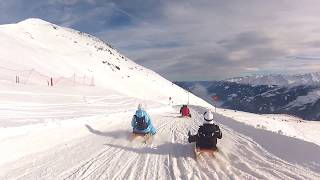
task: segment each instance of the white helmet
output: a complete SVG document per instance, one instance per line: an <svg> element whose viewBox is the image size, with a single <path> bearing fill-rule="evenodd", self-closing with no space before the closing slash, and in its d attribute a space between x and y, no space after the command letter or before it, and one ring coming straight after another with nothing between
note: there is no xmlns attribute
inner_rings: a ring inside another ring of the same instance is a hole
<svg viewBox="0 0 320 180"><path fill-rule="evenodd" d="M213 123L213 119L214 117L213 113L209 110L208 110L204 113L203 117L204 115L204 123L208 123L206 124L211 123L209 124Z"/></svg>
<svg viewBox="0 0 320 180"><path fill-rule="evenodd" d="M138 109L144 109L143 104L141 103L138 104Z"/></svg>

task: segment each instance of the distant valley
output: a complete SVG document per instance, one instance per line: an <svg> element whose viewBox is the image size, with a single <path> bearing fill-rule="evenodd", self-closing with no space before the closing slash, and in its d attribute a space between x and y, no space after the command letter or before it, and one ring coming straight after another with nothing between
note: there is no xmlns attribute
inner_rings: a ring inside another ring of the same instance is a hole
<svg viewBox="0 0 320 180"><path fill-rule="evenodd" d="M261 114L267 114L271 113L280 114L290 114L308 120L320 120L320 85L319 81L320 73L314 73L312 74L290 76L273 75L265 76L251 76L239 78L228 79L224 81L204 81L182 82L174 82L179 86L201 97L211 104L217 104L219 107ZM215 95L216 101L212 100Z"/></svg>

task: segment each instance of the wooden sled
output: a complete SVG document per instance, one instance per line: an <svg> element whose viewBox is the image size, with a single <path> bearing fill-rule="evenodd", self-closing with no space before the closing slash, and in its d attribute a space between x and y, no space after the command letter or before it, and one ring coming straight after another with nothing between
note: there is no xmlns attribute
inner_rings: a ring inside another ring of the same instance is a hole
<svg viewBox="0 0 320 180"><path fill-rule="evenodd" d="M215 153L219 151L218 148L211 149L205 148L194 147L194 152L197 160L200 156L203 156L205 154L210 156L215 157Z"/></svg>
<svg viewBox="0 0 320 180"><path fill-rule="evenodd" d="M145 134L141 133L137 133L133 132L132 135L132 141L141 141L143 143L148 144L152 144L152 135L149 133Z"/></svg>

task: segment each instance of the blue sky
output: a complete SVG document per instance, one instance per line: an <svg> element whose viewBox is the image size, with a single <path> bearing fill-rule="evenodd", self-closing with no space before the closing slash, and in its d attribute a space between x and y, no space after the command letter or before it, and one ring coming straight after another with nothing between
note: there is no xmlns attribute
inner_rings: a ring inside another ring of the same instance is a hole
<svg viewBox="0 0 320 180"><path fill-rule="evenodd" d="M177 0L46 0L0 0L0 24L15 23L28 18L35 17L63 26L70 27L99 37L110 43L126 56L140 64L154 70L170 80L214 80L251 74L262 74L275 73L290 74L320 71L320 2L316 0L271 0L267 2L262 0Z"/></svg>

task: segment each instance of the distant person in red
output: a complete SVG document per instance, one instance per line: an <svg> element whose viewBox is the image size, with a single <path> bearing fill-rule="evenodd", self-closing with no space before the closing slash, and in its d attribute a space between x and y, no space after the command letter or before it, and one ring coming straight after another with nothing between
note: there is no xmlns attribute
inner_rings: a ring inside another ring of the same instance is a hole
<svg viewBox="0 0 320 180"><path fill-rule="evenodd" d="M180 112L183 118L184 117L191 117L190 111L188 107L186 106L188 105L183 105L180 110Z"/></svg>

